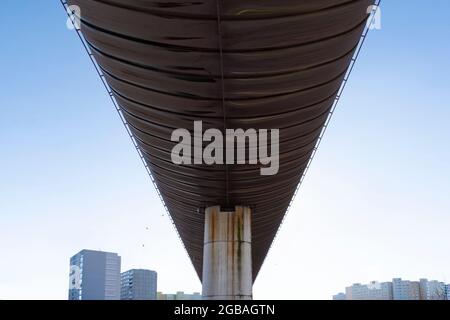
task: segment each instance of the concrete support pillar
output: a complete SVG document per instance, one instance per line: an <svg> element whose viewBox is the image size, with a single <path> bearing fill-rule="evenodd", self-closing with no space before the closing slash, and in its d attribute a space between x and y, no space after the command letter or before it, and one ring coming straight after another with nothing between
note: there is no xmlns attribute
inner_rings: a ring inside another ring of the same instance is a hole
<svg viewBox="0 0 450 320"><path fill-rule="evenodd" d="M249 207L240 206L236 206L234 211L229 211L221 212L220 206L214 206L206 209L205 214L204 250L203 257L203 298L209 300L252 300L252 267L251 244L251 211Z"/></svg>

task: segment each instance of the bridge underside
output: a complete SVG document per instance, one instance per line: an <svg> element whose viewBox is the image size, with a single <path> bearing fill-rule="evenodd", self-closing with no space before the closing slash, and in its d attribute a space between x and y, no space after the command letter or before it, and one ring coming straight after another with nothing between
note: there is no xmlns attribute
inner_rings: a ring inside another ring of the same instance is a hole
<svg viewBox="0 0 450 320"><path fill-rule="evenodd" d="M366 24L367 9L375 0L201 0L189 2L182 1L130 0L69 0L68 5L78 5L81 9L81 30L106 78L142 151L199 277L202 273L204 222L204 208L217 205L229 208L238 205L250 206L252 210L252 253L253 275L255 279L286 211L326 120ZM271 176L260 176L260 165L174 165L171 160L171 151L176 143L171 141L172 130L179 128L193 129L193 121L203 121L203 128L280 129L280 165L278 174Z"/></svg>

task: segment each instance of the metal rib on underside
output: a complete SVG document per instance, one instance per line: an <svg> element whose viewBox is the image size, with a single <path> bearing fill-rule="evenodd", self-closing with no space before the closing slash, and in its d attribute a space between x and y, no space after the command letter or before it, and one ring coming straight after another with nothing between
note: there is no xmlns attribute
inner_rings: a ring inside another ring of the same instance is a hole
<svg viewBox="0 0 450 320"><path fill-rule="evenodd" d="M316 144L366 25L368 7L374 4L374 0L229 0L220 2L220 13L218 18L217 0L201 0L193 2L140 0L68 0L68 5L78 5L81 9L81 31L106 79L153 176L199 277L202 273L204 216L201 209L213 205L247 205L252 207L252 242L253 278L257 275ZM280 172L273 176L261 176L259 165L174 165L171 160L171 150L176 143L171 141L172 130L179 128L193 129L193 122L202 120L204 130L211 128L224 129L224 111L227 128L280 129Z"/></svg>

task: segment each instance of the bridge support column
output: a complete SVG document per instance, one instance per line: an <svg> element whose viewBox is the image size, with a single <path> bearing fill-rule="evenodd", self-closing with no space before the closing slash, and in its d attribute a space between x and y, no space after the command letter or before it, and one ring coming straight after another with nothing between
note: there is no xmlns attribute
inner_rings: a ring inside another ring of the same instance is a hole
<svg viewBox="0 0 450 320"><path fill-rule="evenodd" d="M203 298L209 300L252 300L252 267L251 244L251 211L249 207L240 206L236 206L234 211L221 211L220 206L214 206L206 209L205 214L204 250L203 257Z"/></svg>

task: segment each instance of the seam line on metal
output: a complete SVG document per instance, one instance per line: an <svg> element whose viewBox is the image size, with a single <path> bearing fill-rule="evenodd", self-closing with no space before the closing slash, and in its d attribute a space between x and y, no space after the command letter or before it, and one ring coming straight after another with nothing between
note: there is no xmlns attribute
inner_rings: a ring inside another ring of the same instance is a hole
<svg viewBox="0 0 450 320"><path fill-rule="evenodd" d="M226 114L225 95L224 72L224 60L223 49L222 36L221 17L222 9L221 4L221 0L216 0L217 12L217 26L218 38L219 56L220 62L221 84L221 93L222 97L221 98L223 118L223 126L224 134L226 134L227 124ZM226 204L229 205L229 167L225 162L225 177L226 181L225 182L226 186L225 190L226 194Z"/></svg>

